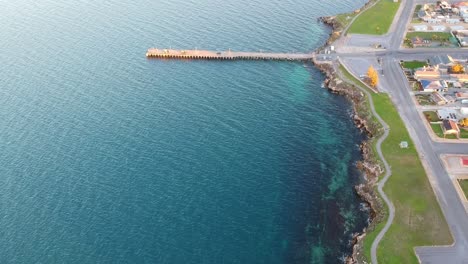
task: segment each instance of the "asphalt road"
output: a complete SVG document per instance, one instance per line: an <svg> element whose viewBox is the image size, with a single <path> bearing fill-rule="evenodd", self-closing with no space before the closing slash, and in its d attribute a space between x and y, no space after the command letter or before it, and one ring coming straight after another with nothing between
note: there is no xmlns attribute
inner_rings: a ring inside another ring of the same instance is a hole
<svg viewBox="0 0 468 264"><path fill-rule="evenodd" d="M332 59L340 58L344 64L356 77L363 72L363 67L367 68L370 63L376 65L377 58L384 59L381 67L385 75L380 77L380 89L388 92L397 108L408 130L422 161L425 166L427 174L451 231L455 241L454 245L446 246L419 247L415 249L418 257L422 263L436 263L449 264L468 263L468 215L440 158L441 154L468 154L468 145L461 143L447 143L433 142L417 110L410 93L411 89L398 63L399 60L427 59L437 54L449 54L456 58L468 58L468 50L462 49L433 48L429 49L400 49L401 44L415 4L426 2L422 0L405 0L388 34L383 36L368 36L364 35L348 36L346 40L336 42L346 46L337 46L337 54L326 55ZM378 259L374 258L379 240L376 240L372 248L373 263L377 263ZM382 44L386 49L375 50L370 47L376 43ZM390 216L395 212L390 205ZM391 223L392 217L390 217L387 224ZM378 236L383 236L385 232Z"/></svg>
<svg viewBox="0 0 468 264"><path fill-rule="evenodd" d="M387 60L383 66L385 73L384 79L387 83L391 83L392 88L388 89L390 95L404 121L424 164L429 178L450 228L456 244L451 247L429 247L417 248L416 251L422 263L468 263L468 216L451 180L442 163L440 155L446 153L468 154L468 145L464 144L437 143L433 142L417 110L409 93L410 89L408 83L396 61ZM436 253L442 253L443 257Z"/></svg>

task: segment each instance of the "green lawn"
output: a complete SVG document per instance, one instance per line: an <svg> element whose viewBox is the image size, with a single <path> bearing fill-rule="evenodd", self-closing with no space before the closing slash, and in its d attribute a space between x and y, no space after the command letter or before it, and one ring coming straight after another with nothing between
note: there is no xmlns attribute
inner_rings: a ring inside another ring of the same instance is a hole
<svg viewBox="0 0 468 264"><path fill-rule="evenodd" d="M390 127L390 132L389 136L382 145L383 154L392 168L392 175L386 184L384 190L392 201L396 209L395 220L379 246L378 251L379 263L419 263L412 249L417 246L440 244L451 244L453 241L447 225L424 170L404 124L387 94L373 94L376 110ZM410 145L409 149L401 149L398 144L403 140L408 141Z"/></svg>
<svg viewBox="0 0 468 264"><path fill-rule="evenodd" d="M423 113L430 123L431 122L436 122L440 121L440 120L436 112L434 111L427 111L423 112Z"/></svg>
<svg viewBox="0 0 468 264"><path fill-rule="evenodd" d="M441 125L442 124L431 124L431 127L434 133L439 137L443 137L443 131Z"/></svg>
<svg viewBox="0 0 468 264"><path fill-rule="evenodd" d="M407 39L411 39L415 37L420 37L424 39L437 40L442 40L449 41L451 34L446 32L408 32L406 36Z"/></svg>
<svg viewBox="0 0 468 264"><path fill-rule="evenodd" d="M411 23L413 24L422 23L421 19L419 19L418 15L418 11L421 10L422 6L423 5L416 5L413 15L413 17Z"/></svg>
<svg viewBox="0 0 468 264"><path fill-rule="evenodd" d="M426 61L404 61L403 63L402 61L402 66L407 69L416 69L421 68L428 65Z"/></svg>
<svg viewBox="0 0 468 264"><path fill-rule="evenodd" d="M435 104L432 100L430 96L431 95L415 95L415 96L417 100L420 105L435 105ZM413 84L413 90L415 91L419 90L417 85Z"/></svg>
<svg viewBox="0 0 468 264"><path fill-rule="evenodd" d="M468 138L468 130L462 129L461 127L460 132L460 138Z"/></svg>
<svg viewBox="0 0 468 264"><path fill-rule="evenodd" d="M341 27L341 28L345 28L349 23L357 14L353 13L343 13L345 14L340 14L336 16L336 21L338 21Z"/></svg>
<svg viewBox="0 0 468 264"><path fill-rule="evenodd" d="M383 152L392 169L392 175L385 185L384 190L392 201L396 209L395 218L389 230L379 245L377 254L379 263L418 263L413 248L417 246L432 245L444 245L451 244L453 240L436 198L406 128L397 111L387 94L381 93L377 94L371 93L378 113L390 127L389 135L382 145ZM375 237L384 225L384 223L379 223L374 230L367 235L364 241L364 253L370 261L370 247ZM402 141L408 141L409 149L401 149L398 144ZM351 74L343 72L347 76Z"/></svg>
<svg viewBox="0 0 468 264"><path fill-rule="evenodd" d="M400 2L396 3L391 0L381 0L371 8L365 11L356 19L349 29L348 33L350 33L380 35L387 33L400 4Z"/></svg>
<svg viewBox="0 0 468 264"><path fill-rule="evenodd" d="M462 189L464 192L467 199L468 199L468 180L459 180L459 184Z"/></svg>

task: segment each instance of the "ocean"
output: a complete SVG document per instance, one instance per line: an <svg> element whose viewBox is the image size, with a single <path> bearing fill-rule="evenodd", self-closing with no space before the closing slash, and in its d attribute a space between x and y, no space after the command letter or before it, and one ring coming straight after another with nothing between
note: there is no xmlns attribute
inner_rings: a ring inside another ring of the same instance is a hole
<svg viewBox="0 0 468 264"><path fill-rule="evenodd" d="M325 77L309 63L257 61L196 61L150 60L144 56L149 47L163 48L287 52L310 52L325 42L331 30L317 21L318 17L351 11L363 5L365 1L241 0L237 1L191 0L132 1L124 0L89 1L16 0L3 2L1 6L0 70L2 74L0 92L0 263L338 263L351 252L350 238L366 225L368 215L352 187L363 179L355 164L361 157L358 144L365 138L351 121L352 107L345 98L330 93L320 86Z"/></svg>

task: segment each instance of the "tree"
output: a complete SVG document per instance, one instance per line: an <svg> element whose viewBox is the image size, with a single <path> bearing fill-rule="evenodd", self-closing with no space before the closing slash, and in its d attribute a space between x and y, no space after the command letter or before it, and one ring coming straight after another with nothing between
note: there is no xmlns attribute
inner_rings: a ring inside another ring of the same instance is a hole
<svg viewBox="0 0 468 264"><path fill-rule="evenodd" d="M369 79L369 83L372 87L376 87L379 81L377 72L373 67L372 65L368 68L367 75Z"/></svg>
<svg viewBox="0 0 468 264"><path fill-rule="evenodd" d="M453 73L463 73L464 71L464 67L460 64L458 63L454 65L450 68L450 71Z"/></svg>
<svg viewBox="0 0 468 264"><path fill-rule="evenodd" d="M468 118L465 118L460 121L460 125L463 127L468 127Z"/></svg>

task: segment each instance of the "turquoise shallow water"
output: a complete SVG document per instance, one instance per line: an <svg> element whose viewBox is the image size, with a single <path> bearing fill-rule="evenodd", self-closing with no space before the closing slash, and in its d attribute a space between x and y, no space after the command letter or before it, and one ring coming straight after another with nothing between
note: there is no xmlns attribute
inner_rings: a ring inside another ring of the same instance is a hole
<svg viewBox="0 0 468 264"><path fill-rule="evenodd" d="M319 87L324 77L309 64L282 62L241 62L173 61L147 60L144 56L146 49L153 46L160 47L307 52L321 45L330 32L316 21L317 17L358 8L364 1L338 1L326 4L320 1L157 1L82 1L19 0L1 5L0 52L2 78L0 88L0 263L336 263L350 251L349 240L352 233L362 229L367 217L351 187L360 180L354 164L360 157L358 145L362 138L350 119L350 104L344 99Z"/></svg>

